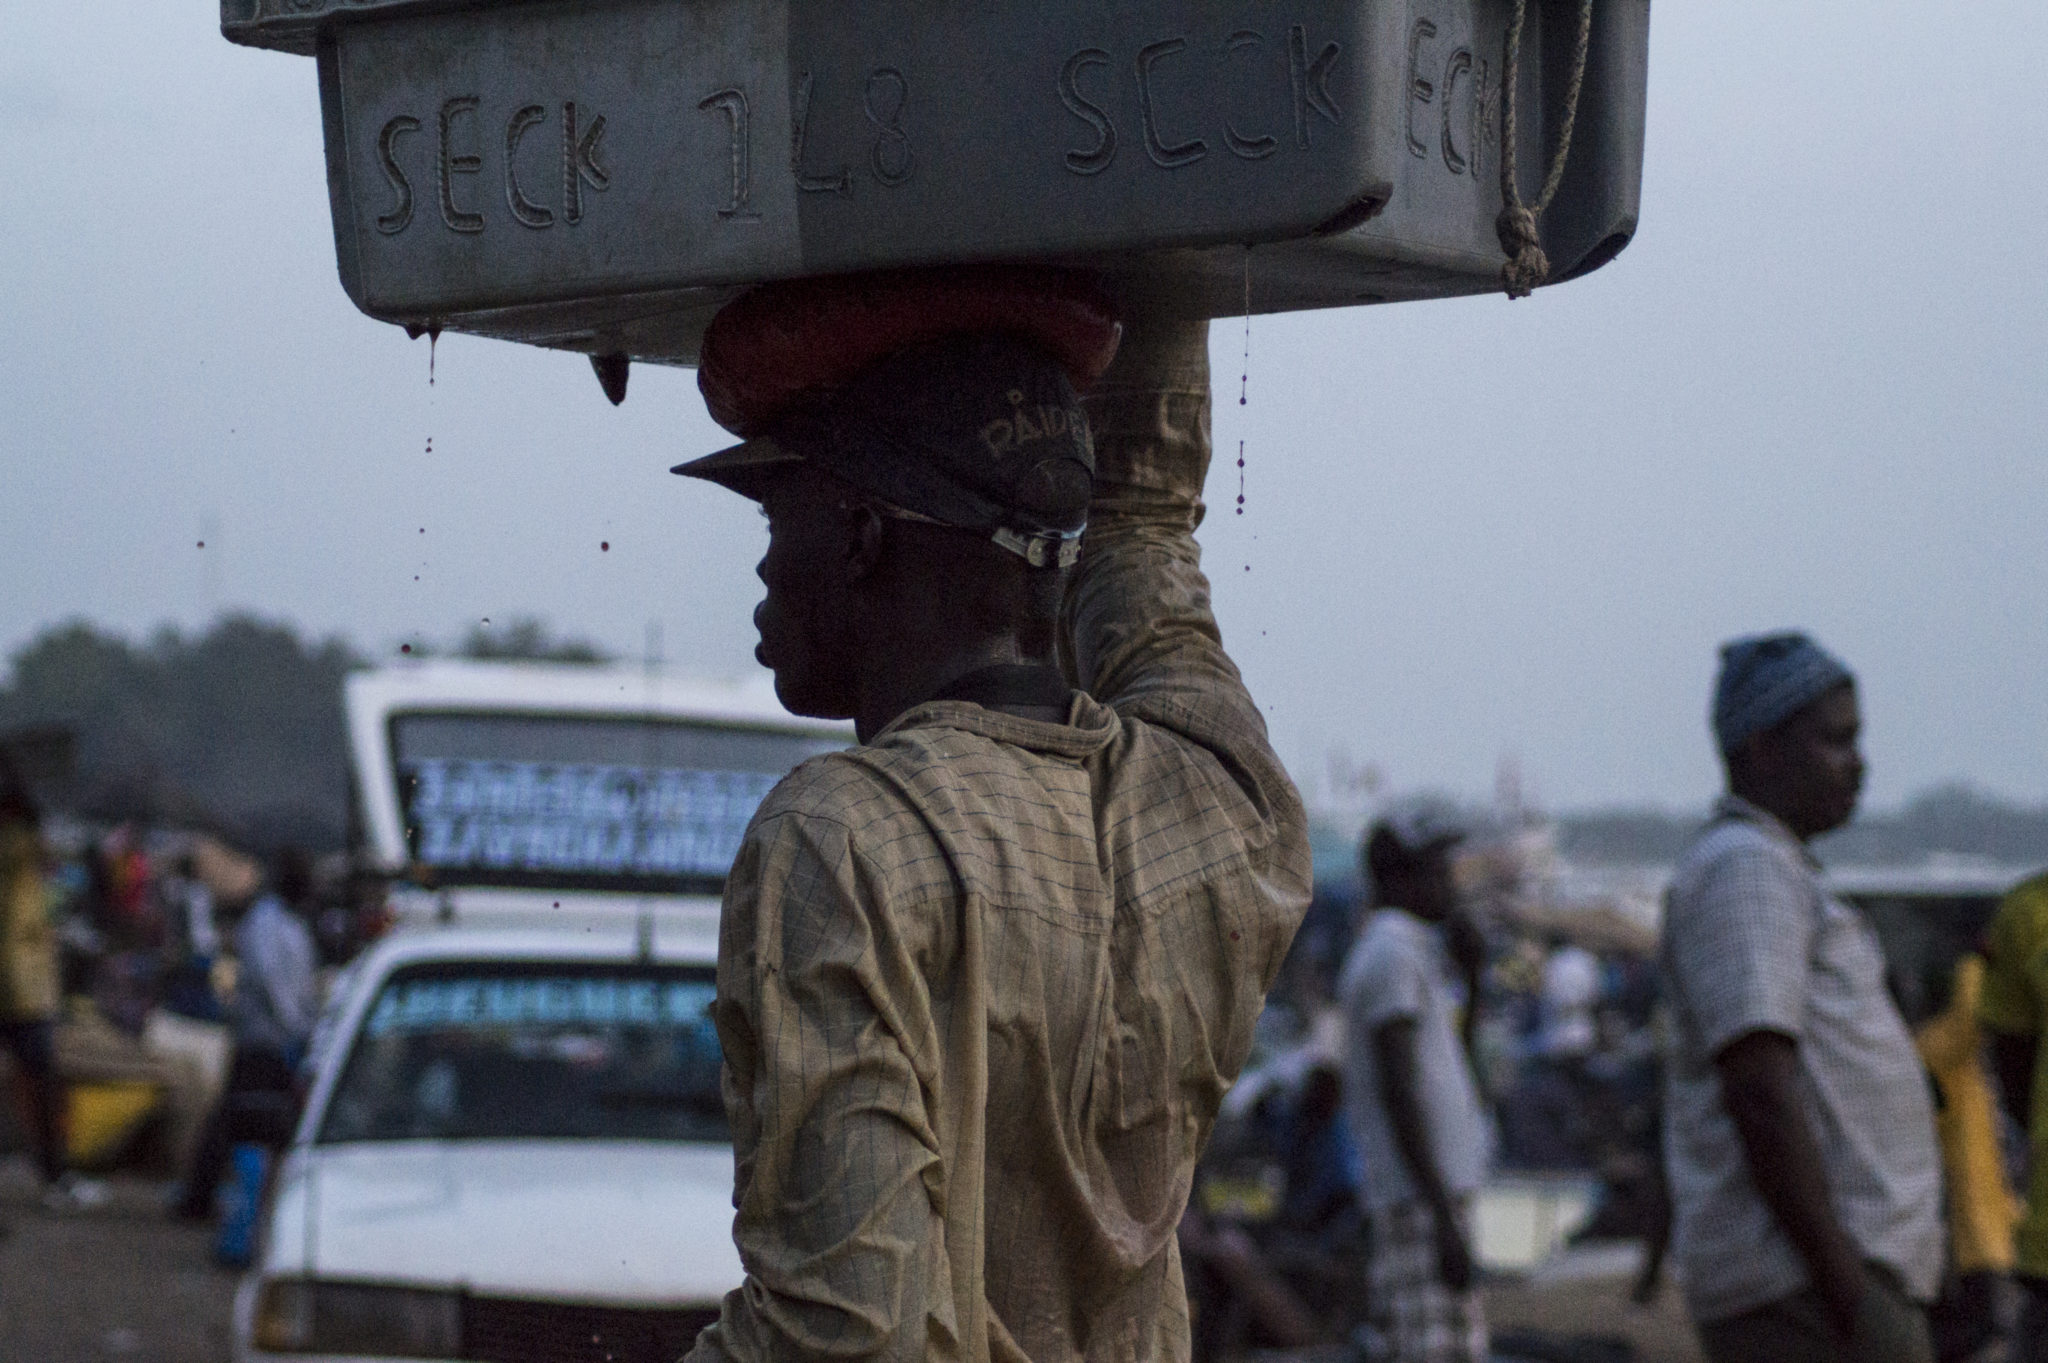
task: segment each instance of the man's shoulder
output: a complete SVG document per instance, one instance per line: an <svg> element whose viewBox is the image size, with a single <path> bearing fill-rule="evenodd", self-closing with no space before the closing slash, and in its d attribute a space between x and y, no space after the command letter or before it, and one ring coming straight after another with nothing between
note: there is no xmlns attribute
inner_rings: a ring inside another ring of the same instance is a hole
<svg viewBox="0 0 2048 1363"><path fill-rule="evenodd" d="M951 816L969 786L1003 784L986 780L990 755L986 749L1002 746L971 735L960 735L972 751L960 751L962 743L911 731L885 736L880 742L832 752L806 760L775 786L756 811L746 833L746 845L765 855L776 843L801 843L836 857L842 848L879 872L924 866L913 879L935 874L933 849L943 841L939 832L960 822ZM1006 803L984 793L981 801L1007 814Z"/></svg>
<svg viewBox="0 0 2048 1363"><path fill-rule="evenodd" d="M1708 863L1719 857L1757 851L1780 852L1777 841L1763 825L1752 819L1724 813L1713 817L1698 828L1677 863L1681 869Z"/></svg>
<svg viewBox="0 0 2048 1363"><path fill-rule="evenodd" d="M273 894L266 893L258 897L236 925L235 934L238 938L255 939L275 935L285 927L283 921L289 917L280 900Z"/></svg>
<svg viewBox="0 0 2048 1363"><path fill-rule="evenodd" d="M2000 920L2009 920L2033 926L2038 931L2048 935L2048 870L2014 885L2001 899L1997 913Z"/></svg>
<svg viewBox="0 0 2048 1363"><path fill-rule="evenodd" d="M2048 966L2048 917L2048 871L2017 884L2003 896L1987 930L1994 948L2007 948L2030 964L2040 961Z"/></svg>
<svg viewBox="0 0 2048 1363"><path fill-rule="evenodd" d="M1429 928L1411 915L1397 909L1378 909L1368 915L1346 960L1344 975L1354 983L1376 971L1409 961L1428 961L1430 954Z"/></svg>
<svg viewBox="0 0 2048 1363"><path fill-rule="evenodd" d="M1006 768L1013 777L1036 763L1035 753L963 727L933 725L890 730L874 742L821 755L799 765L771 790L756 817L757 823L784 817L837 820L857 829L893 812L909 812L945 801L946 793L967 784L991 784Z"/></svg>
<svg viewBox="0 0 2048 1363"><path fill-rule="evenodd" d="M2002 898L1985 934L1984 955L1985 962L1979 1013L1984 1022L1997 1031L2032 1035L2040 1032L2048 1005L2048 873L2014 885Z"/></svg>
<svg viewBox="0 0 2048 1363"><path fill-rule="evenodd" d="M1808 886L1818 884L1818 877L1793 848L1753 820L1739 817L1720 817L1701 829L1676 863L1671 880L1672 905L1681 909L1716 885L1725 885L1735 879L1757 879Z"/></svg>
<svg viewBox="0 0 2048 1363"><path fill-rule="evenodd" d="M853 830L882 812L877 805L901 801L900 794L870 759L874 749L863 746L817 755L800 763L770 789L753 816L749 835L784 821L839 824Z"/></svg>

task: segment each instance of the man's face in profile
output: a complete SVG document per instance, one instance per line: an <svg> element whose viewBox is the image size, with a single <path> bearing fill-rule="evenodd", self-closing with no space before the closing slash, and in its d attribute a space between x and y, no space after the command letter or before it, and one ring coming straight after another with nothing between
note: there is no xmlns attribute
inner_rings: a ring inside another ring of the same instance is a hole
<svg viewBox="0 0 2048 1363"><path fill-rule="evenodd" d="M1846 824L1855 812L1866 769L1859 745L1861 724L1858 696L1854 684L1844 683L1821 696L1775 729L1755 738L1757 764L1779 796L1781 807L1773 810L1802 838L1815 836Z"/></svg>
<svg viewBox="0 0 2048 1363"><path fill-rule="evenodd" d="M756 570L767 591L753 615L759 636L755 659L774 673L778 700L794 714L837 720L853 716L857 701L850 663L853 630L848 616L849 599L845 580L850 544L844 493L836 481L808 466L796 465L773 475L763 493L761 507L768 524L769 544Z"/></svg>

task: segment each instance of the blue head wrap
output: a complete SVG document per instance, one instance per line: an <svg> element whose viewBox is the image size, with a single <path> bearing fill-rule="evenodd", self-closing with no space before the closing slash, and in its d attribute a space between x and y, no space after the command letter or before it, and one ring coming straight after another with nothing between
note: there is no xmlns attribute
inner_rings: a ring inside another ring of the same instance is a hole
<svg viewBox="0 0 2048 1363"><path fill-rule="evenodd" d="M1774 727L1840 684L1853 681L1853 676L1843 662L1801 632L1785 632L1742 637L1725 643L1720 649L1721 663L1713 704L1712 724L1721 752L1730 754L1749 737Z"/></svg>

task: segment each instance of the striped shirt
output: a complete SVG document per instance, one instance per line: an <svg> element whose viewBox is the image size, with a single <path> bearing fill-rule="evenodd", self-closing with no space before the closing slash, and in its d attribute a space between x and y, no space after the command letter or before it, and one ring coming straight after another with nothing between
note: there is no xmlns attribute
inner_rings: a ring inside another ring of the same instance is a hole
<svg viewBox="0 0 2048 1363"><path fill-rule="evenodd" d="M735 1235L747 1277L690 1355L691 1363L806 1358L928 1360L1185 1360L1190 1333L1175 1231L1221 1098L1247 1056L1261 1004L1308 900L1310 871L1304 811L1216 629L1192 534L1209 447L1206 328L1188 327L1161 351L1130 350L1091 402L1099 487L1063 614L1063 655L1080 686L1064 723L1037 722L949 699L914 707L866 745L806 762L770 794L749 828L726 890L716 1005L737 1154Z"/></svg>
<svg viewBox="0 0 2048 1363"><path fill-rule="evenodd" d="M1862 916L1827 892L1807 849L1773 815L1730 796L1679 863L1667 899L1660 958L1674 1022L1667 1065L1666 1160L1674 1209L1673 1252L1694 1318L1710 1323L1796 1293L1809 1283L1806 1266L1753 1184L1739 1135L1723 1101L1713 1058L1731 1043L1758 1030L1780 1033L1796 1041L1809 1122L1826 1168L1834 1214L1865 1257L1893 1269L1914 1297L1929 1301L1936 1293L1944 1254L1940 1168L1928 1082L1909 1034L1886 990L1884 961L1874 932Z"/></svg>

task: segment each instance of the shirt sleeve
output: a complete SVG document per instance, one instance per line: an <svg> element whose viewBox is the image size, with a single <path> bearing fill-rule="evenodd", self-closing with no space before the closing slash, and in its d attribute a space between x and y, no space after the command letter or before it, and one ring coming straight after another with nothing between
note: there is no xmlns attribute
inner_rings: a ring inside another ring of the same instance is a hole
<svg viewBox="0 0 2048 1363"><path fill-rule="evenodd" d="M236 952L240 967L236 988L236 1016L244 1039L282 1050L292 1044L283 1019L280 978L284 949L273 914L283 912L260 901L241 922L236 935Z"/></svg>
<svg viewBox="0 0 2048 1363"><path fill-rule="evenodd" d="M289 917L281 923L272 979L272 995L277 1017L295 1045L304 1045L315 1029L318 991L316 976L317 951L310 928L298 917Z"/></svg>
<svg viewBox="0 0 2048 1363"><path fill-rule="evenodd" d="M1710 1056L1751 1032L1770 1031L1797 1039L1802 1033L1812 940L1818 926L1810 888L1779 850L1758 842L1722 851L1705 869L1698 889L1669 915L1665 927L1676 988Z"/></svg>
<svg viewBox="0 0 2048 1363"><path fill-rule="evenodd" d="M785 813L763 819L749 833L729 880L721 936L716 1023L725 1055L727 1102L733 1121L736 1161L734 1234L746 1276L689 1355L690 1363L719 1360L924 1359L931 1330L950 1328L951 1296L939 1194L940 1146L905 1041L929 1010L913 991L881 989L876 972L887 947L874 900L844 826L813 816Z"/></svg>
<svg viewBox="0 0 2048 1363"><path fill-rule="evenodd" d="M1249 797L1262 844L1306 887L1308 872L1307 824L1298 794L1272 749L1263 718L1223 646L1193 533L1204 515L1201 494L1211 454L1207 323L1196 322L1127 329L1116 362L1086 402L1097 468L1089 524L1066 594L1061 630L1064 657L1077 683L1100 703L1185 737L1215 755Z"/></svg>
<svg viewBox="0 0 2048 1363"><path fill-rule="evenodd" d="M1389 1022L1421 1016L1426 986L1426 968L1420 953L1406 935L1380 930L1364 943L1358 966L1349 981L1349 1012L1354 1035L1367 1036Z"/></svg>
<svg viewBox="0 0 2048 1363"><path fill-rule="evenodd" d="M2037 880L2017 888L2003 899L1988 931L1985 969L1979 1016L1984 1025L2000 1032L2018 1035L2038 1035L2043 1011L2037 976L2043 954L2048 951L2048 880Z"/></svg>

